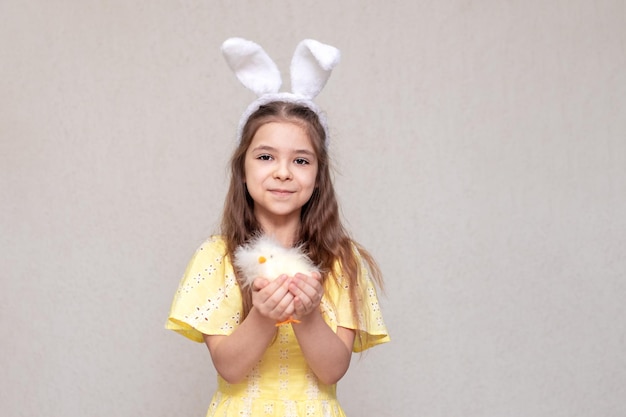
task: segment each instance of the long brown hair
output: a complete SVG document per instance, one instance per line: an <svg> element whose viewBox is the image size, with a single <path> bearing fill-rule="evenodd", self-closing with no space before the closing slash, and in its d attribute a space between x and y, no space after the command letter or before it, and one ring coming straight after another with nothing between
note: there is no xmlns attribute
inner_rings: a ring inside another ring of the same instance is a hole
<svg viewBox="0 0 626 417"><path fill-rule="evenodd" d="M344 280L348 280L352 300L356 301L352 305L354 315L364 311L360 303L364 300L362 289L358 284L360 266L355 251L359 253L365 262L371 276L378 286L382 288L382 276L376 263L370 254L351 238L342 224L337 200L331 176L329 153L325 144L326 134L316 113L307 107L299 104L277 101L262 106L249 117L243 129L241 140L231 159L230 185L225 202L221 226L221 232L225 239L227 248L227 255L231 257L238 246L246 242L252 237L262 231L253 213L254 202L248 193L244 183L245 174L244 167L246 153L257 130L263 125L270 122L288 122L297 124L304 129L311 141L318 160L318 169L315 189L309 201L302 207L300 227L296 241L303 247L309 257L323 272L323 281L327 279L334 265L338 260ZM243 298L244 318L252 307L251 288L241 286Z"/></svg>

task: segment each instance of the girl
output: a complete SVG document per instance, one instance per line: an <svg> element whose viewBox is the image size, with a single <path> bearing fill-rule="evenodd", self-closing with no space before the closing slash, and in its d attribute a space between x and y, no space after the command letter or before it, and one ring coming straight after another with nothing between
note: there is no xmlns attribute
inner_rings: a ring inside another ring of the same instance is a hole
<svg viewBox="0 0 626 417"><path fill-rule="evenodd" d="M374 283L382 284L380 272L371 256L349 237L340 220L338 205L330 175L327 128L322 113L311 100L321 89L328 76L319 71L298 74L298 67L322 66L324 58L334 54L334 63L325 66L327 74L338 61L338 50L311 40L300 43L292 62L292 93L277 93L278 87L267 70L258 68L274 64L258 45L239 39L231 39L222 46L227 59L243 83L250 87L251 81L265 86L243 115L238 135L239 142L231 160L231 176L222 219L221 234L209 238L196 252L189 264L174 299L166 327L207 346L218 375L218 387L206 416L345 416L336 399L336 384L347 371L352 354L389 340L379 307ZM256 278L252 286L244 286L238 271L233 268L232 259L236 249L260 233L272 235L285 247L300 246L323 273L319 274ZM298 323L275 326L289 317L297 319ZM299 87L297 79L306 80L308 92ZM268 80L275 85L268 91Z"/></svg>

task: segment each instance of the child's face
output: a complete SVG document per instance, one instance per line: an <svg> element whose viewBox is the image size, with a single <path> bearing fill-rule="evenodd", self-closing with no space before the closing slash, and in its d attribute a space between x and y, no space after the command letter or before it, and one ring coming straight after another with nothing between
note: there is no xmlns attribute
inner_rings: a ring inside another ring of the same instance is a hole
<svg viewBox="0 0 626 417"><path fill-rule="evenodd" d="M272 122L262 125L256 132L246 153L244 168L245 180L248 191L254 202L254 212L257 219L262 226L285 224L285 221L299 221L302 206L308 202L315 188L318 168L318 161L310 139L303 128L296 124L287 122Z"/></svg>

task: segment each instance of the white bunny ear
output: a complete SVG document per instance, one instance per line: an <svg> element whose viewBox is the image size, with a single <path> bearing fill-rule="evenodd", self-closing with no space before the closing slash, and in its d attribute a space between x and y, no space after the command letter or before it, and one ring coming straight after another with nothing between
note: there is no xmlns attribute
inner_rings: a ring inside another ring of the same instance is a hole
<svg viewBox="0 0 626 417"><path fill-rule="evenodd" d="M293 56L290 69L291 75L291 87L294 94L303 96L309 99L316 97L321 91L325 85L330 75L333 68L339 63L340 57L340 53L338 49L311 39L307 39L300 42L297 47Z"/></svg>
<svg viewBox="0 0 626 417"><path fill-rule="evenodd" d="M242 84L259 96L278 92L282 82L280 73L275 63L259 45L251 41L240 38L228 38L222 45L222 51L228 64Z"/></svg>

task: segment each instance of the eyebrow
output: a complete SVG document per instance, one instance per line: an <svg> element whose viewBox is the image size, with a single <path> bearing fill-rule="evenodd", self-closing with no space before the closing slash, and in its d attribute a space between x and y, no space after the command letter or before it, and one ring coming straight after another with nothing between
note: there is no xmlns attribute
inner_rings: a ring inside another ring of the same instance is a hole
<svg viewBox="0 0 626 417"><path fill-rule="evenodd" d="M266 151L277 152L277 149L271 146L265 145L260 145L256 147L251 151ZM312 157L316 157L316 153L307 149L296 149L292 151L294 152L292 153L298 154L302 154L307 155Z"/></svg>

